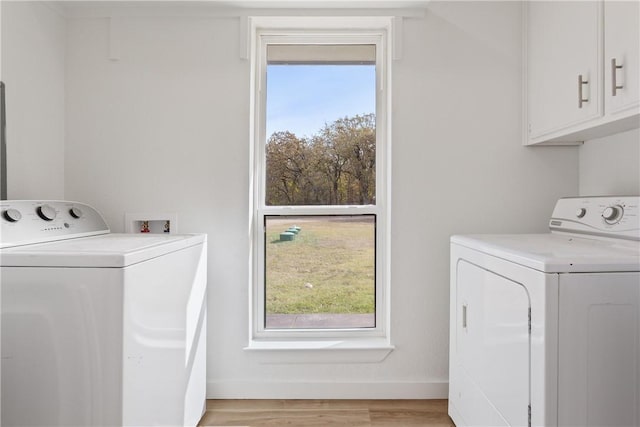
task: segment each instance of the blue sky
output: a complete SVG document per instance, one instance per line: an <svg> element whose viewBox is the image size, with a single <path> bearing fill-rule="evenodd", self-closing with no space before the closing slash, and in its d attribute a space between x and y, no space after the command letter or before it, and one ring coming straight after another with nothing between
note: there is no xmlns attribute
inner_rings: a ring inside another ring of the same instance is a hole
<svg viewBox="0 0 640 427"><path fill-rule="evenodd" d="M269 65L267 69L267 138L274 132L287 130L301 137L313 135L327 123L331 123L340 117L375 113L375 65Z"/></svg>

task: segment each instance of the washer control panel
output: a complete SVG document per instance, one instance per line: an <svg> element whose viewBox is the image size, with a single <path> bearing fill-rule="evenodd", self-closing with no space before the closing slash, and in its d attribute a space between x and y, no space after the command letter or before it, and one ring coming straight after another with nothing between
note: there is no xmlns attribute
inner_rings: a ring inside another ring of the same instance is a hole
<svg viewBox="0 0 640 427"><path fill-rule="evenodd" d="M636 240L640 240L640 196L603 196L601 197L586 197L564 198L558 200L549 223L551 231L559 231L572 232Z"/></svg>
<svg viewBox="0 0 640 427"><path fill-rule="evenodd" d="M42 200L20 200L16 201L0 201L0 248L4 248L23 245L109 233L109 228L101 214L96 210L88 205L78 202Z"/></svg>

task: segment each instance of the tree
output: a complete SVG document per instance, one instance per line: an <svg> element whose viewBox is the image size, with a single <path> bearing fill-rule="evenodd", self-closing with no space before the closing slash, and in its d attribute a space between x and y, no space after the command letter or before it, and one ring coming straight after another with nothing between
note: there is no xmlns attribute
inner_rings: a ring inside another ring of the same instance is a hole
<svg viewBox="0 0 640 427"><path fill-rule="evenodd" d="M346 151L338 142L330 126L326 125L319 134L313 137L312 142L316 153L314 166L322 175L326 181L325 185L328 190L328 198L324 204L331 205L343 204L343 198L340 189L340 184L342 180L344 168L348 160Z"/></svg>
<svg viewBox="0 0 640 427"><path fill-rule="evenodd" d="M374 202L375 196L375 161L376 149L375 118L374 114L361 115L336 120L331 126L333 133L334 144L340 148L347 160L342 172L351 176L352 182L357 188L352 193L353 197L348 200L348 204L370 204Z"/></svg>
<svg viewBox="0 0 640 427"><path fill-rule="evenodd" d="M324 126L318 133L309 139L299 138L289 131L274 132L269 139L266 146L266 185L267 205L307 205L370 204L375 202L375 156L376 151L375 114L366 114L342 118Z"/></svg>
<svg viewBox="0 0 640 427"><path fill-rule="evenodd" d="M305 141L296 137L293 133L286 131L273 133L266 145L266 190L267 198L266 203L270 205L296 205L300 196L300 192L304 176L307 171L305 160Z"/></svg>

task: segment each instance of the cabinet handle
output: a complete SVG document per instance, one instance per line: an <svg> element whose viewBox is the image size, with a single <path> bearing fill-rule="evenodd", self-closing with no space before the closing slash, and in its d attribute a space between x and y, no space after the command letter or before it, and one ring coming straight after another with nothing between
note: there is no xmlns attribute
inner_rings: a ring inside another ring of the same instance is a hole
<svg viewBox="0 0 640 427"><path fill-rule="evenodd" d="M616 62L616 58L612 58L611 63L612 86L612 96L616 96L617 94L617 90L619 89L623 89L624 85L618 85L617 82L617 70L623 68L623 65L617 65Z"/></svg>
<svg viewBox="0 0 640 427"><path fill-rule="evenodd" d="M578 75L578 108L582 108L584 102L589 102L589 98L583 98L583 86L589 83L588 80L583 80L583 77L582 74Z"/></svg>

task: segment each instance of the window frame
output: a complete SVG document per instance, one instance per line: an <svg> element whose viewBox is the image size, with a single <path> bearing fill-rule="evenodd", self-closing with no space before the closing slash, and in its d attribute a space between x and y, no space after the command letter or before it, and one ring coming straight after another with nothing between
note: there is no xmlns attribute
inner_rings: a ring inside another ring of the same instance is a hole
<svg viewBox="0 0 640 427"><path fill-rule="evenodd" d="M346 340L353 339L382 338L389 345L390 243L389 227L390 221L390 119L390 111L391 19L378 17L372 20L355 17L346 21L343 27L335 28L335 21L324 25L318 17L309 27L309 19L304 20L306 28L292 28L294 20L285 20L286 24L253 28L252 46L252 158L252 244L250 304L250 341L279 340L325 340L329 338ZM376 51L376 205L269 206L265 204L266 132L266 89L267 47L272 44L375 44ZM357 215L372 214L376 216L375 257L375 328L302 329L265 329L265 243L264 217L276 215Z"/></svg>

